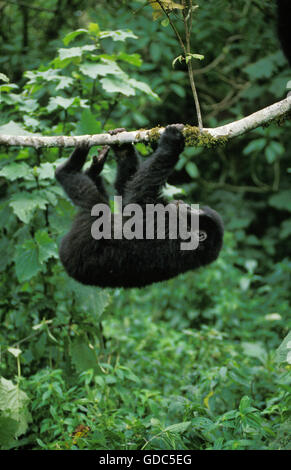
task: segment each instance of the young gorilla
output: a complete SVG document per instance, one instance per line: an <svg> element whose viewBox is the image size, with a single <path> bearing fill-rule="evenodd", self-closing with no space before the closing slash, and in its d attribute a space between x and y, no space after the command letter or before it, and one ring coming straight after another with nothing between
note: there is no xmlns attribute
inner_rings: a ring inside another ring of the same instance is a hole
<svg viewBox="0 0 291 470"><path fill-rule="evenodd" d="M113 239L94 239L91 234L91 228L95 218L91 216L91 207L98 203L108 204L108 198L100 174L110 147L103 148L98 157L94 157L91 166L85 173L81 172L88 153L88 147L77 147L67 161L56 169L56 177L73 203L81 208L69 233L63 238L60 248L60 258L68 274L81 283L103 287L142 287L152 283L166 280L186 271L209 264L217 258L222 246L223 236L223 226L220 216L212 209L206 207L199 211L199 232L204 239L195 250L181 250L181 238L173 239L168 238L162 239ZM132 144L124 144L120 146L114 146L118 166L115 186L117 193L123 197L123 206L132 203L139 204L144 210L146 204L168 204L160 195L161 190L178 160L179 154L184 150L184 137L176 125L170 125L163 133L156 151L139 166L136 150ZM179 211L179 201L172 201L171 206L175 211ZM187 205L187 214L191 215L191 207Z"/></svg>

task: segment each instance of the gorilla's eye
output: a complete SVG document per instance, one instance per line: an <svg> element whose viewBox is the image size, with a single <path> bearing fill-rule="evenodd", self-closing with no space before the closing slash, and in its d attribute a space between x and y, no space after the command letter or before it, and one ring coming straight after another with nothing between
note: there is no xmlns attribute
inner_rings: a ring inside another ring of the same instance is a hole
<svg viewBox="0 0 291 470"><path fill-rule="evenodd" d="M207 238L207 233L204 231L199 231L199 242L202 242L206 240Z"/></svg>

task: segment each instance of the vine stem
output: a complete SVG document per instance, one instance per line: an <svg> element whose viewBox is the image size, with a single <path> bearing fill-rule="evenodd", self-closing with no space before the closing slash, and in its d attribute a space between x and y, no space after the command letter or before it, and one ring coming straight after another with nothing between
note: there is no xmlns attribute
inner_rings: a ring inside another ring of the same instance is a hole
<svg viewBox="0 0 291 470"><path fill-rule="evenodd" d="M187 59L187 55L191 53L191 46L190 42L192 22L192 0L189 0L189 5L186 5L185 0L182 0L183 10L183 15L185 30L186 42L186 46L172 20L168 12L160 0L156 0L162 10L167 17L168 21L174 32L180 45L186 60ZM189 76L190 84L192 92L196 110L198 122L198 126L201 133L203 130L203 124L201 110L197 91L194 78L194 73L192 65L192 60L190 56L190 60L186 61Z"/></svg>
<svg viewBox="0 0 291 470"><path fill-rule="evenodd" d="M191 40L192 18L192 0L189 0L189 5L186 5L186 0L181 0L184 7L183 12L184 24L185 28L186 44L186 53L191 54ZM201 110L197 91L194 78L194 73L192 65L192 60L191 55L189 59L187 65L190 83L194 99L197 114L198 122L198 126L201 133L203 130L203 124Z"/></svg>
<svg viewBox="0 0 291 470"><path fill-rule="evenodd" d="M163 11L166 16L167 16L169 23L173 30L176 36L184 54L186 54L186 49L183 41L179 33L171 19L170 16L167 11L163 5L160 0L156 0L160 7Z"/></svg>

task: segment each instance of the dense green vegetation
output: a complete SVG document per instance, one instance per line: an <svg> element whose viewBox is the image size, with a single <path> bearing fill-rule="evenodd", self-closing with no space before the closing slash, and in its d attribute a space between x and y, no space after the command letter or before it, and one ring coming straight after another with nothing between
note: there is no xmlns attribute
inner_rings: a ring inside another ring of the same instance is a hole
<svg viewBox="0 0 291 470"><path fill-rule="evenodd" d="M219 260L206 269L139 290L106 290L84 287L69 279L59 261L57 247L75 211L54 178L54 167L68 155L68 150L0 147L0 440L1 449L291 449L291 366L290 307L291 257L290 120L256 130L217 149L186 148L170 181L169 194L179 190L186 201L211 205L223 215L226 231L224 247ZM4 2L1 6L0 25L0 94L0 134L76 135L102 132L117 127L135 129L180 122L196 125L196 116L185 64L173 61L181 52L173 32L163 16L153 20L153 11L146 1L72 1L42 1L29 3ZM214 127L245 116L285 97L290 71L277 41L274 5L267 0L200 0L194 19L192 37L193 53L205 55L204 61L193 61L205 127ZM110 160L104 171L108 184L114 177L114 162ZM182 35L184 30L174 11L173 20ZM139 149L145 156L151 149L139 143Z"/></svg>

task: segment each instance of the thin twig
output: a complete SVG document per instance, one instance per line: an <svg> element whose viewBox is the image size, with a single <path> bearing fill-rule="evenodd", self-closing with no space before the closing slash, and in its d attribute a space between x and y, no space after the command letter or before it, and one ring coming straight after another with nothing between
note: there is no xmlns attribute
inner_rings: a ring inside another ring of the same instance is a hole
<svg viewBox="0 0 291 470"><path fill-rule="evenodd" d="M186 61L188 72L190 84L197 113L198 126L201 133L203 129L203 125L201 112L199 100L194 78L194 73L192 65L192 59L187 60L187 56L191 53L191 48L190 41L192 22L192 0L190 0L190 5L188 6L186 5L185 0L182 0L183 8L183 14L186 41L186 45L185 45L168 12L160 0L157 0L157 2L164 13L167 16L169 23L173 30L177 38L180 45Z"/></svg>
<svg viewBox="0 0 291 470"><path fill-rule="evenodd" d="M183 41L179 33L171 19L170 16L167 11L164 7L162 3L158 0L156 0L157 2L160 6L164 13L167 17L169 21L169 23L173 30L179 42L183 52L185 55L186 57L186 49Z"/></svg>
<svg viewBox="0 0 291 470"><path fill-rule="evenodd" d="M192 59L191 56L187 63L188 73L191 87L194 99L197 114L198 122L198 126L201 133L203 129L202 117L199 100L195 83L194 77L194 73L192 65ZM187 13L185 0L182 1L184 7L183 14L185 31L186 39L186 50L187 54L191 54L191 38L192 16L192 0L190 0L190 6L188 6L188 11Z"/></svg>

